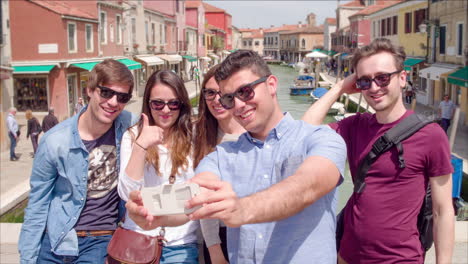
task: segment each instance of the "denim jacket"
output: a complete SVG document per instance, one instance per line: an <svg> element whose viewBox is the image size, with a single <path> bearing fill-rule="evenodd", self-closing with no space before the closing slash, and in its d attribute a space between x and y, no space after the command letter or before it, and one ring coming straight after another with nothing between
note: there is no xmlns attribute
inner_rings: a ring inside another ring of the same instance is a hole
<svg viewBox="0 0 468 264"><path fill-rule="evenodd" d="M78 130L78 119L79 115L75 115L52 128L42 137L34 160L30 183L31 188L28 205L25 211L25 218L22 227L19 242L19 249L22 263L36 263L40 249L43 233L47 230L51 243L52 250L56 255L78 256L78 239L74 227L86 202L87 192L88 158L89 153L81 139ZM119 169L121 138L128 127L134 123L134 116L129 112L124 111L115 119L115 138L117 153L117 169ZM80 114L87 109L83 108Z"/></svg>

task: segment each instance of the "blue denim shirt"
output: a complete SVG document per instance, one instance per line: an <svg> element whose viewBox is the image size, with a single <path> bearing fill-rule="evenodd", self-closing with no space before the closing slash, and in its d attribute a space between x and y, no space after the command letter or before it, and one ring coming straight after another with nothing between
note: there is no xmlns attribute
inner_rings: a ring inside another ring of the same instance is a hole
<svg viewBox="0 0 468 264"><path fill-rule="evenodd" d="M56 254L78 256L78 239L74 227L85 204L87 195L88 161L88 152L78 132L78 119L80 115L76 115L53 127L42 137L34 160L30 183L31 188L28 205L25 211L25 217L20 234L19 249L22 263L36 263L43 234L46 228L50 239L52 251ZM123 133L134 121L134 116L129 112L123 111L114 122L115 128L117 155L117 169L119 168L120 144ZM80 114L87 110L83 108Z"/></svg>
<svg viewBox="0 0 468 264"><path fill-rule="evenodd" d="M239 197L244 197L268 188L294 174L305 159L311 156L319 156L324 157L332 161L343 175L346 157L346 145L341 137L327 126L313 126L302 121L296 121L287 113L279 124L270 132L264 142L251 137L249 133L244 133L237 142L227 142L220 145L202 161L196 170L196 174L208 171L220 176L222 180L230 182L234 190ZM306 263L335 264L337 259L335 241L335 213L337 198L336 188L300 212L281 221L244 225L238 228L228 228L227 234L229 259L231 264L262 263L274 264L295 263ZM339 184L343 181L342 175Z"/></svg>

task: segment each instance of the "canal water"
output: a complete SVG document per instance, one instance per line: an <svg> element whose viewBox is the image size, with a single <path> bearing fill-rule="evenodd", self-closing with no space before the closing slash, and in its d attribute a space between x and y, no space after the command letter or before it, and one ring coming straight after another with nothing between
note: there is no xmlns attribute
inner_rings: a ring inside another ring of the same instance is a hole
<svg viewBox="0 0 468 264"><path fill-rule="evenodd" d="M289 93L289 87L293 84L293 80L297 77L298 71L290 67L275 65L269 65L270 68L273 74L278 77L279 83L277 90L278 101L282 110L288 112L296 119L300 119L313 102L310 96L291 96ZM343 208L346 202L352 193L353 186L349 172L348 166L346 166L345 176L344 182L340 185L337 212ZM325 118L324 123L334 122L335 120L330 114Z"/></svg>

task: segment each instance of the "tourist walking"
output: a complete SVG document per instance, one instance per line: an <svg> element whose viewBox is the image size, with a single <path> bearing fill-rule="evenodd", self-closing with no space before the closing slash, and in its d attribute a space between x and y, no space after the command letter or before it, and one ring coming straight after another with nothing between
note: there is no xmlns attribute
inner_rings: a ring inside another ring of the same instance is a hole
<svg viewBox="0 0 468 264"><path fill-rule="evenodd" d="M441 119L441 126L445 132L446 134L451 124L451 119L453 118L455 111L456 107L455 105L450 99L449 95L446 94L441 102L439 103L438 114Z"/></svg>
<svg viewBox="0 0 468 264"><path fill-rule="evenodd" d="M399 145L378 156L368 169L365 179L365 188L352 194L343 212L344 231L339 248L339 263L423 263L425 253L421 244L417 224L418 218L426 193L427 185L431 186L434 217L433 234L437 263L451 263L454 237L454 213L451 194L452 190L450 150L447 138L438 125L432 123L422 128ZM402 100L402 91L406 84L406 73L404 69L405 53L403 49L395 46L387 39L376 39L368 45L357 50L353 56L352 66L357 72L340 82L310 107L304 116L304 120L313 124L321 124L330 106L344 93L352 93L361 92L366 101L377 113L360 113L328 125L343 136L347 146L349 167L355 185L359 166L373 146L375 141L414 112L406 109Z"/></svg>
<svg viewBox="0 0 468 264"><path fill-rule="evenodd" d="M413 88L413 83L409 80L408 79L406 86L404 90L405 94L405 100L407 104L411 104L412 102L414 93Z"/></svg>
<svg viewBox="0 0 468 264"><path fill-rule="evenodd" d="M107 59L94 66L89 75L87 92L90 99L87 107L83 110L81 115L75 115L59 124L43 136L40 142L33 166L31 177L31 189L19 240L19 248L21 263L104 263L107 256L107 246L119 220L119 197L117 191L121 139L123 134L132 123L132 115L122 109L131 98L134 82L133 75L125 65L113 59Z"/></svg>
<svg viewBox="0 0 468 264"><path fill-rule="evenodd" d="M205 74L199 99L198 114L198 118L195 123L194 152L194 167L197 167L201 160L208 154L215 150L216 145L222 142L231 141L237 141L240 135L246 130L237 122L229 111L223 108L219 101L220 95L220 89L214 77L215 72L219 68L219 64L213 67ZM217 219L202 219L200 222L205 243L204 250L205 264L218 263L227 263L228 256L227 253L226 227L223 222Z"/></svg>
<svg viewBox="0 0 468 264"><path fill-rule="evenodd" d="M127 131L123 136L122 143L121 167L118 188L120 197L124 200L128 200L129 193L133 190L139 190L143 187L152 187L166 184L183 183L193 177L192 140L191 107L189 97L183 81L178 75L168 70L154 72L148 79L143 97L142 115L138 123ZM165 227L164 237L165 241L160 263L198 263L198 256L197 231L199 227L199 221L190 221L182 225L174 227ZM127 216L122 227L127 230L140 233L144 236L156 237L161 234L161 227L150 230L144 230L138 226ZM129 247L135 241L116 241L123 248Z"/></svg>
<svg viewBox="0 0 468 264"><path fill-rule="evenodd" d="M15 154L15 150L17 143L18 139L19 141L20 132L17 121L16 121L15 117L17 112L16 108L13 107L9 109L9 112L7 118L7 122L8 134L10 141L10 161L16 161L20 158Z"/></svg>
<svg viewBox="0 0 468 264"><path fill-rule="evenodd" d="M313 126L301 121L295 121L289 113L282 113L277 100L278 79L272 73L261 57L255 52L247 50L238 50L227 57L216 72L215 77L220 86L221 94L220 102L248 132L239 137L239 141L222 143L202 160L196 170L196 175L191 181L208 190L191 199L187 204L187 208L204 205L199 209L189 215L190 219L216 218L222 220L228 227L228 251L230 263L306 263L312 260L317 263L336 263L335 232L335 211L337 196L336 188L342 181L346 156L345 146L342 138L333 131L323 126ZM126 205L131 217L140 225L148 227L159 224L154 219L160 219L146 213L138 191L133 191Z"/></svg>
<svg viewBox="0 0 468 264"><path fill-rule="evenodd" d="M42 129L44 133L45 133L57 124L58 124L58 121L54 114L54 108L52 107L50 107L48 113L49 114L45 116L42 122Z"/></svg>
<svg viewBox="0 0 468 264"><path fill-rule="evenodd" d="M33 159L36 153L38 145L38 139L39 135L42 131L42 129L40 124L36 117L32 116L32 111L28 109L25 113L25 116L27 120L27 134L26 136L27 138L31 137L31 140L33 148L33 153L32 155Z"/></svg>
<svg viewBox="0 0 468 264"><path fill-rule="evenodd" d="M80 113L80 112L83 108L84 106L82 97L80 97L79 96L78 101L75 106L74 109L74 114Z"/></svg>

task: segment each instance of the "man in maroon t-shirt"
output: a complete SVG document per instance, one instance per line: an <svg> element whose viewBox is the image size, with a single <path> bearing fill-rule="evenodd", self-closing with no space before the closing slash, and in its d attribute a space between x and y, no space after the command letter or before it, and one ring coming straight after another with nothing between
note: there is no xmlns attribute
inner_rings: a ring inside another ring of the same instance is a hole
<svg viewBox="0 0 468 264"><path fill-rule="evenodd" d="M398 166L398 150L393 148L379 156L369 169L365 181L367 186L362 193L353 193L348 202L344 214L344 232L340 245L338 263L424 263L424 252L418 237L417 220L428 183L431 187L434 218L434 226L433 231L436 250L437 263L451 263L454 237L454 214L451 195L452 185L451 175L453 171L450 160L450 150L447 138L441 128L435 124L429 124L402 142L406 167L402 169ZM370 150L374 142L387 131L413 112L405 109L402 99L402 91L406 83L406 73L403 69L405 54L402 48L397 48L387 39L376 39L370 44L356 51L353 57L353 66L355 73L337 84L319 100L313 104L302 119L313 124L321 124L330 106L344 93L361 92L368 104L376 111L375 115L358 113L337 123L330 124L344 139L347 145L348 159L351 175L355 180L359 164Z"/></svg>

